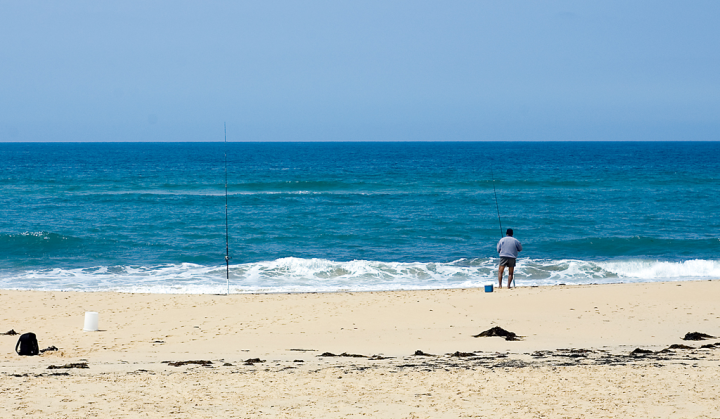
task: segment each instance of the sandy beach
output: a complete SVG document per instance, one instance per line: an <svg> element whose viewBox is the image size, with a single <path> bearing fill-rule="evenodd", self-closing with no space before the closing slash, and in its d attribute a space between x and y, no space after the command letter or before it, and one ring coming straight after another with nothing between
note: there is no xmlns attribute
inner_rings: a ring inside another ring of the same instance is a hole
<svg viewBox="0 0 720 419"><path fill-rule="evenodd" d="M516 288L487 293L480 289L347 293L225 295L185 295L16 291L0 291L0 331L35 332L41 348L59 348L33 357L20 357L13 352L18 335L0 335L0 384L3 400L0 416L79 417L371 417L395 418L458 417L611 417L720 418L720 339L682 340L691 331L720 337L720 281L709 281ZM83 332L84 312L99 311L100 332ZM495 326L518 334L519 340L475 336Z"/></svg>

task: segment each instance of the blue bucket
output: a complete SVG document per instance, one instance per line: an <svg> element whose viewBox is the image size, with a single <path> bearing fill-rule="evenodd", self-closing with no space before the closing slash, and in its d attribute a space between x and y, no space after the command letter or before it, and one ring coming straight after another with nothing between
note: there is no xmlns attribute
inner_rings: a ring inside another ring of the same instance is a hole
<svg viewBox="0 0 720 419"><path fill-rule="evenodd" d="M491 284L487 284L489 285L485 285L484 288L485 292L488 293L493 292L493 285Z"/></svg>

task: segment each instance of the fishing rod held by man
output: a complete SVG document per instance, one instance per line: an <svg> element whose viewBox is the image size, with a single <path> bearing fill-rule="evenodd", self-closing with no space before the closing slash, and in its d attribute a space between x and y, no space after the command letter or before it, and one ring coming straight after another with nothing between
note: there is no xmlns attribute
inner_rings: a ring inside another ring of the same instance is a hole
<svg viewBox="0 0 720 419"><path fill-rule="evenodd" d="M513 237L513 230L509 227L506 232L506 236L501 239L497 244L497 248L500 258L498 277L499 284L499 288L502 288L502 280L505 267L508 266L508 280L507 284L508 290L511 286L514 276L514 269L516 265L516 260L518 252L522 251L522 246L520 242Z"/></svg>

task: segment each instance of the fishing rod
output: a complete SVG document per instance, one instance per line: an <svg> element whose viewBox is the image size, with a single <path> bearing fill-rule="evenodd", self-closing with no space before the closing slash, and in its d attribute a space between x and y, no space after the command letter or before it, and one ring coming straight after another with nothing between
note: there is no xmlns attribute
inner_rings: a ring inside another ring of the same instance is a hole
<svg viewBox="0 0 720 419"><path fill-rule="evenodd" d="M490 168L493 187L493 190L496 204L496 208L501 236L501 240L504 236L502 226L501 219L499 211L499 207L497 195L495 185L494 174L491 166ZM514 276L513 274L512 284L514 285L515 281L514 280Z"/></svg>
<svg viewBox="0 0 720 419"><path fill-rule="evenodd" d="M494 175L493 172L492 167L490 168L491 172L491 175L494 194L495 199L496 203L496 207L498 218L501 235L501 238L504 237L499 210L499 206L495 187Z"/></svg>
<svg viewBox="0 0 720 419"><path fill-rule="evenodd" d="M227 160L227 143L226 124L224 121L224 149L225 171L225 210L226 232L226 254L225 258L226 264L226 272L227 290L226 295L229 295L229 259L230 261L229 252L229 240L228 217L228 183Z"/></svg>

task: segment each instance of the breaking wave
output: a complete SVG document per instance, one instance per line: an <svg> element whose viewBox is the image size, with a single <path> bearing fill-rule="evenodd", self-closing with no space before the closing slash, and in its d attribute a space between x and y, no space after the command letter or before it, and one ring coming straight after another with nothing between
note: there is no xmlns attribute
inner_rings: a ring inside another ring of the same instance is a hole
<svg viewBox="0 0 720 419"><path fill-rule="evenodd" d="M462 259L446 263L409 263L357 260L342 262L320 259L304 259L291 257L271 261L230 265L230 293L310 292L363 291L470 288L496 281L497 258ZM16 289L137 292L150 293L206 294L226 292L225 266L207 266L189 263L150 266L100 266L88 268L66 269L58 268L0 272L0 289ZM720 260L705 260L667 261L635 259L600 261L532 259L520 258L516 269L517 286L539 286L565 284L678 281L720 278Z"/></svg>

